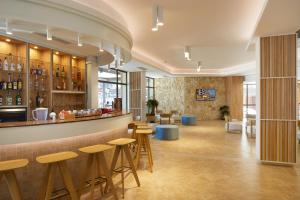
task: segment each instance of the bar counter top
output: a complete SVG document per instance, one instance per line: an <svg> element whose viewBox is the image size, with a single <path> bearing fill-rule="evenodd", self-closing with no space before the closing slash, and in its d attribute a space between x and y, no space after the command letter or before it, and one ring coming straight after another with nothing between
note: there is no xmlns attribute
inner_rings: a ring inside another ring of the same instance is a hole
<svg viewBox="0 0 300 200"><path fill-rule="evenodd" d="M58 119L54 121L52 120L35 121L31 121L13 122L4 122L0 123L0 128L19 127L30 126L49 125L54 124L69 123L87 121L94 120L105 119L109 118L118 117L126 115L128 115L131 113L123 112L113 112L115 113L104 114L100 116L92 116L76 118L71 120L60 120Z"/></svg>

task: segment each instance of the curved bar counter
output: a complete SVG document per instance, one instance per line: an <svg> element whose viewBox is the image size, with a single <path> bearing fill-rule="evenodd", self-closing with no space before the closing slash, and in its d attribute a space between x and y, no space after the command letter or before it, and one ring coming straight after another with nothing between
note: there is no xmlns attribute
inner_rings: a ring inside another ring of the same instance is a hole
<svg viewBox="0 0 300 200"><path fill-rule="evenodd" d="M125 113L121 113L117 114L112 114L99 117L89 117L80 119L61 121L59 120L55 122L50 121L36 122L30 122L4 123L0 124L0 160L8 160L13 159L26 158L30 161L29 165L25 168L16 172L22 187L21 189L25 199L32 199L33 196L37 197L39 191L40 191L42 182L46 173L46 167L39 164L34 160L37 156L64 151L73 151L78 153L78 148L86 146L105 143L111 140L123 137L128 137L128 124L132 119L131 114ZM79 153L79 157L73 160L68 161L68 163L72 173L72 177L75 183L79 182L80 176L82 171L85 167L86 163L86 156ZM0 182L0 199L9 199L6 189L7 189L4 182ZM106 155L109 164L113 151L109 151ZM57 190L63 183L59 182L55 184Z"/></svg>

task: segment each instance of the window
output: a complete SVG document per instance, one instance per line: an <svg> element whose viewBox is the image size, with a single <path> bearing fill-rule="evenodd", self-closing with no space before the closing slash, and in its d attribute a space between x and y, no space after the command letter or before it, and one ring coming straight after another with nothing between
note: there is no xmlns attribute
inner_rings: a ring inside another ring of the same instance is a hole
<svg viewBox="0 0 300 200"><path fill-rule="evenodd" d="M154 99L155 97L155 80L154 78L146 77L146 101L148 101L150 99Z"/></svg>
<svg viewBox="0 0 300 200"><path fill-rule="evenodd" d="M119 70L113 69L109 69L99 68L98 75L98 107L105 108L103 107L109 108L113 108L113 103L115 98L121 98L122 100L122 110L127 110L127 102L128 98L127 91L127 72Z"/></svg>
<svg viewBox="0 0 300 200"><path fill-rule="evenodd" d="M243 105L243 110L244 118L248 118L250 114L250 116L255 116L256 114L256 84L254 83L247 83L243 85Z"/></svg>

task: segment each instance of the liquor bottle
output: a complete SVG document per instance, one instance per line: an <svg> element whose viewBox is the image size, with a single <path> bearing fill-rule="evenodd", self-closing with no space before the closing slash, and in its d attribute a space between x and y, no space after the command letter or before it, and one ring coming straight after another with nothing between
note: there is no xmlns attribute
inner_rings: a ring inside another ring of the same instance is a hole
<svg viewBox="0 0 300 200"><path fill-rule="evenodd" d="M23 83L21 78L21 74L20 73L17 81L17 88L18 90L22 90L23 88Z"/></svg>
<svg viewBox="0 0 300 200"><path fill-rule="evenodd" d="M18 83L17 79L16 80L14 77L13 82L12 86L13 84L13 90L18 90Z"/></svg>
<svg viewBox="0 0 300 200"><path fill-rule="evenodd" d="M39 86L38 75L36 74L35 76L34 87L37 92L39 90Z"/></svg>
<svg viewBox="0 0 300 200"><path fill-rule="evenodd" d="M40 87L41 91L45 91L46 89L46 85L44 76L42 76L41 79L40 83Z"/></svg>
<svg viewBox="0 0 300 200"><path fill-rule="evenodd" d="M18 93L16 96L16 105L22 105L22 98L19 92Z"/></svg>
<svg viewBox="0 0 300 200"><path fill-rule="evenodd" d="M0 106L4 105L3 104L3 97L0 93Z"/></svg>
<svg viewBox="0 0 300 200"><path fill-rule="evenodd" d="M64 78L65 76L65 71L63 66L61 73L61 77Z"/></svg>
<svg viewBox="0 0 300 200"><path fill-rule="evenodd" d="M39 94L39 92L37 92L36 101L36 107L40 107L41 106L40 103L40 98L41 98Z"/></svg>
<svg viewBox="0 0 300 200"><path fill-rule="evenodd" d="M10 69L11 71L15 71L15 63L13 61L13 57L11 53L10 52L8 61L10 65Z"/></svg>
<svg viewBox="0 0 300 200"><path fill-rule="evenodd" d="M4 69L3 68L3 65L1 57L0 59L0 70Z"/></svg>
<svg viewBox="0 0 300 200"><path fill-rule="evenodd" d="M3 64L3 70L8 71L9 69L9 65L7 59L7 57L5 57Z"/></svg>
<svg viewBox="0 0 300 200"><path fill-rule="evenodd" d="M36 68L33 64L31 68L31 73L32 75L36 75L37 73L36 72Z"/></svg>
<svg viewBox="0 0 300 200"><path fill-rule="evenodd" d="M59 64L58 66L57 64L56 69L56 78L59 78L60 76Z"/></svg>
<svg viewBox="0 0 300 200"><path fill-rule="evenodd" d="M9 72L8 76L7 89L8 90L12 90L12 84L11 75Z"/></svg>
<svg viewBox="0 0 300 200"><path fill-rule="evenodd" d="M42 76L44 76L45 77L47 73L46 69L45 68L44 66L42 69Z"/></svg>
<svg viewBox="0 0 300 200"><path fill-rule="evenodd" d="M11 106L12 106L13 102L13 99L10 93L10 91L9 91L7 96L6 97L6 105Z"/></svg>
<svg viewBox="0 0 300 200"><path fill-rule="evenodd" d="M23 69L21 62L20 56L19 58L18 56L17 70L20 74L21 73Z"/></svg>
<svg viewBox="0 0 300 200"><path fill-rule="evenodd" d="M66 83L65 79L62 79L62 89L65 90L67 89L66 84Z"/></svg>
<svg viewBox="0 0 300 200"><path fill-rule="evenodd" d="M7 82L3 80L1 84L1 89L3 90L7 90Z"/></svg>
<svg viewBox="0 0 300 200"><path fill-rule="evenodd" d="M79 69L77 69L77 81L80 81L81 79L81 70Z"/></svg>
<svg viewBox="0 0 300 200"><path fill-rule="evenodd" d="M38 65L37 70L37 75L40 75L38 76L42 75L42 70L40 66L41 65Z"/></svg>

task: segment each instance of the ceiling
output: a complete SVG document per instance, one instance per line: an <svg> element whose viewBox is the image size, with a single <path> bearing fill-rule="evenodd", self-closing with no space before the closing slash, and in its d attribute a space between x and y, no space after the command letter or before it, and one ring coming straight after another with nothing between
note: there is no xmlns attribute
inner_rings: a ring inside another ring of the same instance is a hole
<svg viewBox="0 0 300 200"><path fill-rule="evenodd" d="M103 9L101 5L109 6L115 10L121 16L133 38L133 47L132 51L133 57L156 66L167 71L195 68L198 61L202 61L203 65L203 69L222 69L252 62L255 60L255 55L254 50L246 50L248 42L251 38L254 31L261 12L265 4L265 0L193 0L178 1L166 0L157 1L164 9L165 26L161 27L158 32L151 32L152 14L152 7L156 1L142 0L101 0L75 0L77 2L93 8L99 11ZM183 54L184 46L189 45L192 47L192 61L185 61Z"/></svg>

